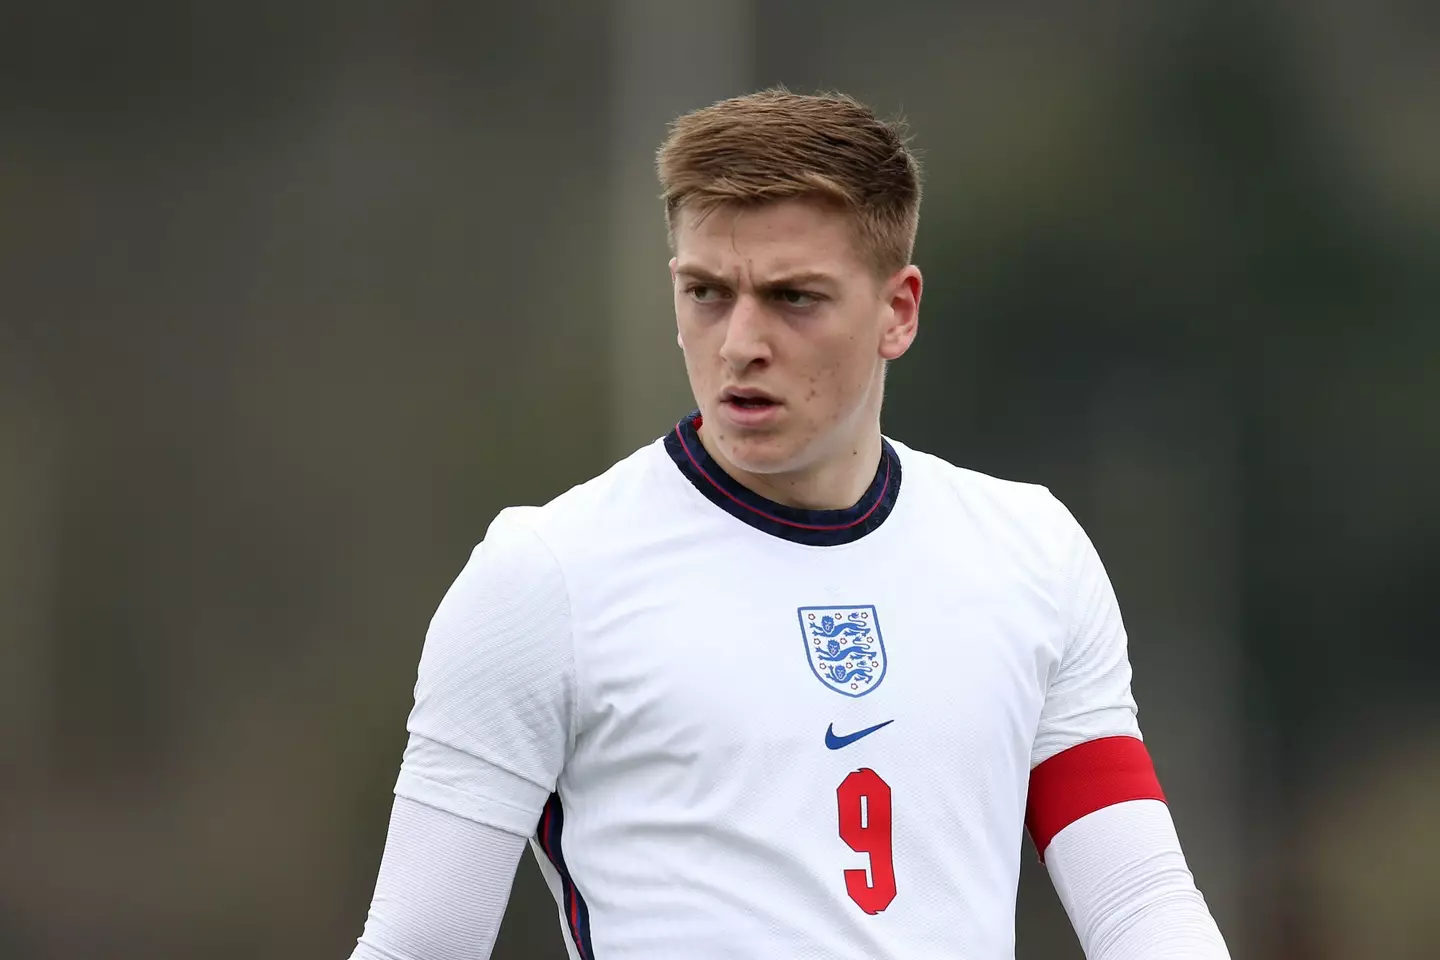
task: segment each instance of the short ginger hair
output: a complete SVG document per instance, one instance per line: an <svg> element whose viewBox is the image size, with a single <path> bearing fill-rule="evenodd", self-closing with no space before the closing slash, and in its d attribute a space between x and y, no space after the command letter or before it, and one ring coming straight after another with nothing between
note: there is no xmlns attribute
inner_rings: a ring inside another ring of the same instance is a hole
<svg viewBox="0 0 1440 960"><path fill-rule="evenodd" d="M751 207L789 199L817 199L837 204L852 217L861 251L882 276L910 264L917 230L921 190L920 166L909 148L903 121L883 121L866 105L842 94L797 95L779 87L718 102L676 118L656 157L672 250L677 216L683 207L703 215L725 205Z"/></svg>

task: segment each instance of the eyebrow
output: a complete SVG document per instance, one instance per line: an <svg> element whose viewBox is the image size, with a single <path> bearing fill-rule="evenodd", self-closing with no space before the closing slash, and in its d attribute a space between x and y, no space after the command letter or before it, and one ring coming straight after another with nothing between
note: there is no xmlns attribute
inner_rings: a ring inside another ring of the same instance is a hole
<svg viewBox="0 0 1440 960"><path fill-rule="evenodd" d="M829 274L817 271L806 271L780 276L757 285L759 289L766 291L787 290L819 285L832 286L836 283L835 278ZM721 286L730 286L729 281L701 267L690 265L676 267L676 275Z"/></svg>

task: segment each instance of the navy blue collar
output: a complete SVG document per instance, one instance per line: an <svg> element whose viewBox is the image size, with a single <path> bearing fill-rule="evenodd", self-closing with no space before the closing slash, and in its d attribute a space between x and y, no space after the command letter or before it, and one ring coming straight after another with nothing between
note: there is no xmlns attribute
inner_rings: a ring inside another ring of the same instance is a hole
<svg viewBox="0 0 1440 960"><path fill-rule="evenodd" d="M832 546L854 542L879 527L891 513L898 497L901 480L901 464L898 456L890 444L882 438L882 456L873 480L860 500L849 508L834 510L809 510L776 503L746 488L723 471L701 444L698 432L703 422L697 410L684 418L665 438L666 450L678 468L707 499L736 518L759 530L793 542L815 546Z"/></svg>

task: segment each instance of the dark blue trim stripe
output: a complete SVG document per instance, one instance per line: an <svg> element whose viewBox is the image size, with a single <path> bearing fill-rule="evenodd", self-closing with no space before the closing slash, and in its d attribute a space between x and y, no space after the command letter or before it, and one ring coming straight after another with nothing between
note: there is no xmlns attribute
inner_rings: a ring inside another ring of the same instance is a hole
<svg viewBox="0 0 1440 960"><path fill-rule="evenodd" d="M748 489L724 472L703 447L698 436L703 422L697 410L685 418L664 438L667 452L683 475L711 502L736 518L759 530L790 541L815 546L835 546L856 541L879 527L890 514L897 500L901 482L901 463L892 446L882 438L882 455L872 482L857 503L851 507L837 510L809 510L776 503Z"/></svg>
<svg viewBox="0 0 1440 960"><path fill-rule="evenodd" d="M563 806L558 793L553 793L546 804L537 827L537 839L542 850L556 870L561 880L562 890L562 909L580 960L594 960L593 945L591 941L589 910L565 863L561 842L564 820Z"/></svg>

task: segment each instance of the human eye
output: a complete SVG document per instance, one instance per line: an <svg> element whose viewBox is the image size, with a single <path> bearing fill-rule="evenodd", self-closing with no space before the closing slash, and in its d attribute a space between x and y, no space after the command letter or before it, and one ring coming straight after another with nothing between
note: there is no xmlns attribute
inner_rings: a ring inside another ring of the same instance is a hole
<svg viewBox="0 0 1440 960"><path fill-rule="evenodd" d="M774 291L774 298L786 306L804 308L812 306L820 300L818 295L800 290L784 288Z"/></svg>
<svg viewBox="0 0 1440 960"><path fill-rule="evenodd" d="M707 304L716 302L723 298L723 290L713 285L701 283L692 283L686 289L687 294L695 303Z"/></svg>

